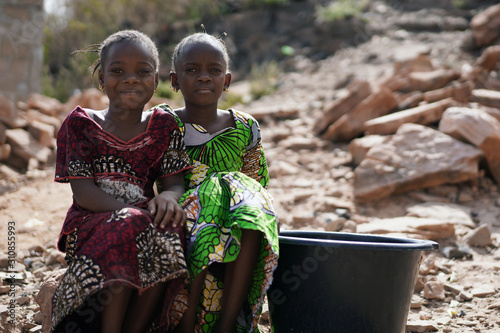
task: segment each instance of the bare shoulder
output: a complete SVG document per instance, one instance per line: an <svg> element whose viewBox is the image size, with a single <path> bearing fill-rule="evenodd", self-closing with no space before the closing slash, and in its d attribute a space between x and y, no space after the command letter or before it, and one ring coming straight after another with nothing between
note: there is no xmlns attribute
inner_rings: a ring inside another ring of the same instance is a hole
<svg viewBox="0 0 500 333"><path fill-rule="evenodd" d="M235 127L235 121L233 113L231 110L226 110L218 109L217 112L217 118L218 118L222 128L229 127Z"/></svg>
<svg viewBox="0 0 500 333"><path fill-rule="evenodd" d="M103 121L104 121L105 113L106 110L96 110L85 108L82 109L87 113L87 114L90 118L99 123Z"/></svg>

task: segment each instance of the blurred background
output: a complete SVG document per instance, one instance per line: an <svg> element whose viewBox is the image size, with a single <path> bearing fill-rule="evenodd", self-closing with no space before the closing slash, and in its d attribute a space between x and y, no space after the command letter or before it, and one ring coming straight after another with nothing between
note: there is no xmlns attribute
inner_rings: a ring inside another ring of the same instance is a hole
<svg viewBox="0 0 500 333"><path fill-rule="evenodd" d="M368 40L374 31L364 28L369 20L367 13L371 1L367 0L183 0L115 0L107 1L69 0L2 0L0 4L0 34L1 38L0 71L4 74L0 87L0 92L13 101L26 100L30 93L38 93L55 98L64 103L77 91L96 86L89 72L89 67L95 59L95 54L71 54L101 41L110 34L120 29L138 29L150 35L157 44L161 55L161 84L158 97L173 98L168 79L172 51L175 45L187 34L202 31L201 24L205 26L208 33L219 36L226 32L225 41L231 54L233 81L249 80L252 92L244 98L257 99L274 91L278 73L297 69L296 65L302 58L315 61L327 58L341 47L355 45ZM411 10L415 1L388 1L386 5ZM451 6L449 1L442 1L444 6L467 7L468 1L456 1ZM235 95L229 104L241 103L243 97ZM433 3L437 1L419 0L420 9L426 2Z"/></svg>

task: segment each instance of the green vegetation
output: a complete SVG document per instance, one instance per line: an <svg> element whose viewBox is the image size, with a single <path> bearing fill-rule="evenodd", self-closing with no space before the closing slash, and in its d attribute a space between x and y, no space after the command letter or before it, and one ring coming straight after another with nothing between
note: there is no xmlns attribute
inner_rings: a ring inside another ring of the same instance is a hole
<svg viewBox="0 0 500 333"><path fill-rule="evenodd" d="M316 14L318 18L324 21L332 21L345 19L349 19L355 17L359 17L366 9L369 3L369 0L339 0L330 2L327 6L319 6L316 10Z"/></svg>
<svg viewBox="0 0 500 333"><path fill-rule="evenodd" d="M452 5L456 8L460 9L464 9L467 8L468 4L468 1L466 0L452 0Z"/></svg>
<svg viewBox="0 0 500 333"><path fill-rule="evenodd" d="M238 104L244 104L242 96L230 92L227 94L223 94L222 98L218 104L218 108L223 109L228 109Z"/></svg>
<svg viewBox="0 0 500 333"><path fill-rule="evenodd" d="M254 100L259 99L264 96L269 95L276 91L277 87L278 76L280 72L280 69L276 61L273 61L266 64L260 65L253 65L251 70L249 79L250 83L250 92Z"/></svg>

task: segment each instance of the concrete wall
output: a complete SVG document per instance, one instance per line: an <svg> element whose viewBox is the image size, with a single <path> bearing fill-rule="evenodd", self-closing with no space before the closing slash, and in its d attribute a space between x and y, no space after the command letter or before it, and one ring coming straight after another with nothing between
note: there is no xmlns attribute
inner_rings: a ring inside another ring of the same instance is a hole
<svg viewBox="0 0 500 333"><path fill-rule="evenodd" d="M0 0L0 94L5 96L13 102L27 99L30 93L41 93L41 76L43 60L43 39L44 19L43 0Z"/></svg>

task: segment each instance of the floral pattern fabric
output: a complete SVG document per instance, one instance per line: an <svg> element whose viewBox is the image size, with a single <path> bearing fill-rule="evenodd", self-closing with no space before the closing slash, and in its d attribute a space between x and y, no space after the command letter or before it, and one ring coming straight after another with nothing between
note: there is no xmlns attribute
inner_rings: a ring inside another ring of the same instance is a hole
<svg viewBox="0 0 500 333"><path fill-rule="evenodd" d="M185 237L183 228L159 230L153 226L151 217L142 210L155 194L153 185L158 179L191 169L181 133L174 118L167 112L158 108L153 109L146 131L129 141L125 142L106 132L82 108L78 107L66 118L58 133L57 144L56 182L67 182L71 179L86 178L93 179L102 190L123 202L137 207L105 212L93 212L81 207L75 200L69 209L63 225L58 243L58 249L66 253L68 268L59 283L53 298L52 332L74 331L99 332L101 312L113 293L127 287L136 289L140 292L160 282L168 283L161 311L150 329L167 330L170 325L169 314L173 300L183 288L188 276L184 253Z"/></svg>
<svg viewBox="0 0 500 333"><path fill-rule="evenodd" d="M259 230L263 236L260 250L251 280L249 292L245 303L238 317L237 332L258 332L258 323L265 294L272 281L272 276L277 264L278 252L278 242L277 217L274 211L271 198L266 189L270 181L264 152L261 145L260 129L256 120L248 114L231 109L236 127L227 128L216 133L208 133L203 127L196 124L184 123L173 113L183 135L190 161L194 168L191 173L185 175L185 184L188 189L182 199L184 208L187 214L187 262L191 281L203 270L208 268L203 291L197 314L198 320L195 328L195 332L212 332L221 310L221 302L224 285L224 266L220 263L227 263L235 260L240 250L242 229ZM182 313L187 305L186 293L178 295L173 306L177 313ZM173 322L178 322L180 315Z"/></svg>

